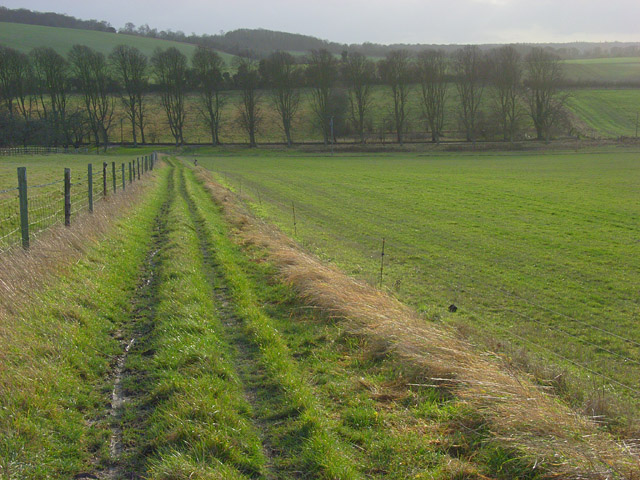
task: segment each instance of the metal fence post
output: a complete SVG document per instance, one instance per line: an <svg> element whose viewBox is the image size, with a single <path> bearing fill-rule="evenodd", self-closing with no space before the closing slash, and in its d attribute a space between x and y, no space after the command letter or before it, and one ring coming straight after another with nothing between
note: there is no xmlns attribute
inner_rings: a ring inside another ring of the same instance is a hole
<svg viewBox="0 0 640 480"><path fill-rule="evenodd" d="M107 195L107 165L109 165L105 162L103 162L103 196L106 197Z"/></svg>
<svg viewBox="0 0 640 480"><path fill-rule="evenodd" d="M65 226L70 228L71 222L71 176L69 168L64 168L64 206Z"/></svg>
<svg viewBox="0 0 640 480"><path fill-rule="evenodd" d="M88 164L88 204L89 212L93 214L93 180L92 163Z"/></svg>
<svg viewBox="0 0 640 480"><path fill-rule="evenodd" d="M113 162L112 163L112 174L113 192L116 193L116 165L115 161Z"/></svg>
<svg viewBox="0 0 640 480"><path fill-rule="evenodd" d="M27 184L26 167L18 167L17 171L18 177L19 201L21 226L22 244L24 249L29 249L29 228L28 207Z"/></svg>

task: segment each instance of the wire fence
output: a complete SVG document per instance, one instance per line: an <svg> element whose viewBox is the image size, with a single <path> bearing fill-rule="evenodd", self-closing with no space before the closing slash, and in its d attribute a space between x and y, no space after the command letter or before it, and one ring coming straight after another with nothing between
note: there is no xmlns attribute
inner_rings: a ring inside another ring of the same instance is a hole
<svg viewBox="0 0 640 480"><path fill-rule="evenodd" d="M528 353L544 358L552 357L560 365L580 371L592 380L599 379L600 384L612 391L623 392L636 401L640 400L640 341L623 334L546 306L507 290L499 285L494 286L502 295L502 299L486 308L476 308L485 304L482 292L474 288L470 278L466 283L442 285L452 293L456 309L473 315L480 319L489 319L492 323L492 335L520 346L526 346ZM240 200L249 208L246 202L270 204L291 217L291 231L298 231L317 211L306 217L303 205L282 199L278 194L247 178L238 173L218 170L217 174L233 187ZM401 255L411 249L410 245L379 238L369 238L380 245L378 270L371 275L382 287L384 270L391 267L391 252ZM465 292L466 298L455 298L460 290ZM442 283L443 279L432 276L434 281ZM545 342L543 338L554 338L554 342ZM510 319L507 323L501 322L504 318Z"/></svg>
<svg viewBox="0 0 640 480"><path fill-rule="evenodd" d="M73 171L65 167L62 178L42 184L28 185L26 167L18 167L17 187L0 190L0 254L21 244L24 249L29 248L31 240L54 225L70 226L74 218L85 212L93 213L95 204L116 193L125 190L127 186L140 179L143 174L153 169L157 159L157 153L134 159L126 163L104 162L100 165L88 164L86 171Z"/></svg>
<svg viewBox="0 0 640 480"><path fill-rule="evenodd" d="M23 147L0 148L0 156L12 156L35 155L59 154L70 153L77 154L88 153L89 149L85 147L78 148L37 146L25 146Z"/></svg>

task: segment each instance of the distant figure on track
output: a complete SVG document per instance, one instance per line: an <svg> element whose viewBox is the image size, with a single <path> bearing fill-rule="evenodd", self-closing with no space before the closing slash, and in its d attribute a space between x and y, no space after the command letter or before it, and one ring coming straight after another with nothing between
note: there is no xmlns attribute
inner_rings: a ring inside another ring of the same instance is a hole
<svg viewBox="0 0 640 480"><path fill-rule="evenodd" d="M194 166L197 166L198 164L197 160L195 157L193 161L194 161Z"/></svg>

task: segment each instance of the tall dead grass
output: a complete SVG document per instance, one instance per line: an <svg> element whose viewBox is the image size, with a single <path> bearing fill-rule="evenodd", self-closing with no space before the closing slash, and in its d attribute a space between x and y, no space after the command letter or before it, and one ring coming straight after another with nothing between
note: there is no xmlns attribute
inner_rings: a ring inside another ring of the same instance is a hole
<svg viewBox="0 0 640 480"><path fill-rule="evenodd" d="M273 227L252 216L233 193L213 181L209 172L199 167L198 177L221 207L228 221L238 229L238 236L242 241L264 247L282 275L308 303L345 320L345 326L355 334L365 337L383 353L392 357L404 371L412 376L415 383L437 384L454 394L479 414L497 440L529 460L532 465L540 464L556 478L606 479L615 478L640 479L640 460L607 433L600 431L592 420L573 411L555 397L546 393L522 373L507 368L494 354L477 351L452 331L438 324L425 322L413 311L388 294L348 276L301 250L297 244Z"/></svg>

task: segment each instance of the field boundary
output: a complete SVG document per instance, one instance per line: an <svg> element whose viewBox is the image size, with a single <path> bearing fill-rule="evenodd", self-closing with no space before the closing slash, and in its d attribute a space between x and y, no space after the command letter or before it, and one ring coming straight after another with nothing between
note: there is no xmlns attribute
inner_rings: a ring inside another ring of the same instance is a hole
<svg viewBox="0 0 640 480"><path fill-rule="evenodd" d="M107 199L111 192L114 196L119 190L123 191L135 181L141 179L141 175L153 170L158 157L156 152L128 162L128 178L124 162L118 168L115 161L111 162L110 168L107 162L102 162L102 172L94 172L92 163L87 164L87 174L72 174L70 168L64 168L64 178L33 186L28 184L26 167L17 167L17 187L0 190L0 254L19 244L28 250L32 238L56 224L63 224L67 227L71 226L72 218L81 212L94 213L94 203ZM86 189L83 193L81 188Z"/></svg>

